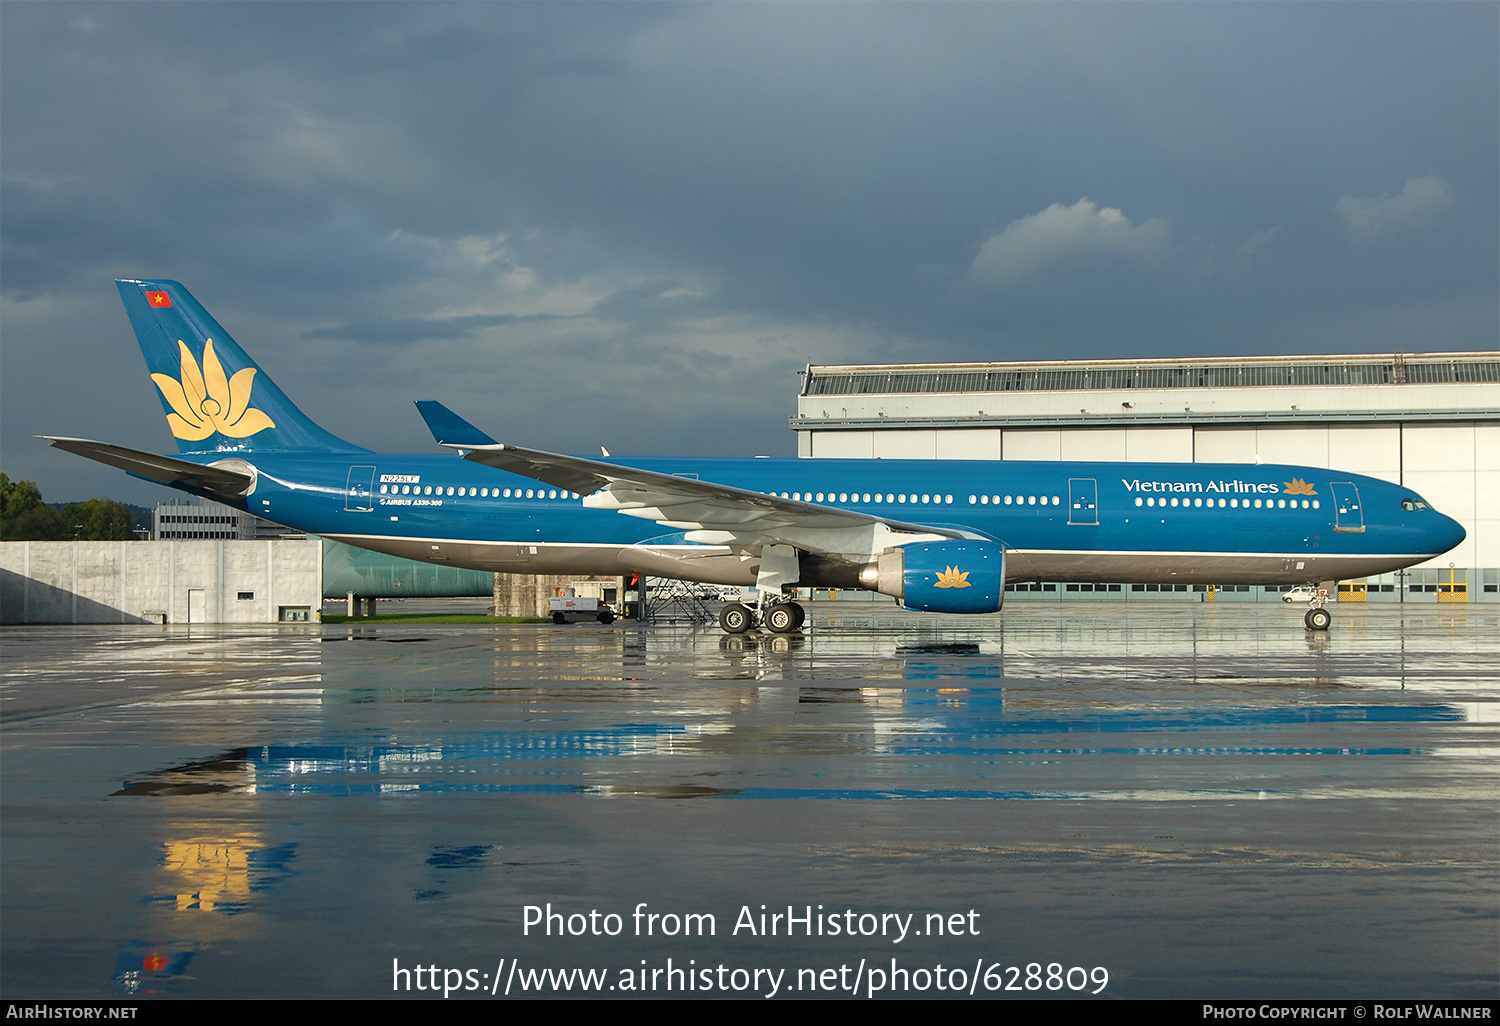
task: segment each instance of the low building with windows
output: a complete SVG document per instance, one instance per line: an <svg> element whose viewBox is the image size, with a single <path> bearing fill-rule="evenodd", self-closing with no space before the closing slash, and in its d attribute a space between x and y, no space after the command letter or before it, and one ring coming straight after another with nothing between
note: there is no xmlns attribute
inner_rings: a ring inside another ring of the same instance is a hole
<svg viewBox="0 0 1500 1026"><path fill-rule="evenodd" d="M285 537L303 537L302 533L212 500L186 500L173 499L157 505L153 512L152 539L160 541L191 540L260 540Z"/></svg>
<svg viewBox="0 0 1500 1026"><path fill-rule="evenodd" d="M1344 470L1407 485L1463 524L1469 535L1457 549L1420 567L1376 579L1340 582L1340 600L1498 601L1500 589L1500 352L1411 354L904 365L809 365L791 422L802 457L1234 463L1278 463ZM1182 598L1280 600L1280 589L1170 584L1107 585L1083 581L1067 584L1010 586L1036 598Z"/></svg>

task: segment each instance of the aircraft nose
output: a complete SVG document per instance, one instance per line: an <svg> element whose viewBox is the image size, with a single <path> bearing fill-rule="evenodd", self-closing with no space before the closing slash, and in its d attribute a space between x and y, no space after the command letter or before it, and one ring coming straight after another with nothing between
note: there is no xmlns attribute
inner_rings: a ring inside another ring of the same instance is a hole
<svg viewBox="0 0 1500 1026"><path fill-rule="evenodd" d="M1434 554L1440 554L1451 550L1463 542L1467 535L1466 529L1454 519L1444 514L1438 514L1439 519L1430 532L1433 543Z"/></svg>

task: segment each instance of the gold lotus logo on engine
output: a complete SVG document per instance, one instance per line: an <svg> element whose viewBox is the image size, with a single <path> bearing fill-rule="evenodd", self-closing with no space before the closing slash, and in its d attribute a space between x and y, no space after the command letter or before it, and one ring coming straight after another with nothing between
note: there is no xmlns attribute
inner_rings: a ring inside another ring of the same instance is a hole
<svg viewBox="0 0 1500 1026"><path fill-rule="evenodd" d="M965 588L971 586L967 579L969 572L960 572L956 566L949 566L937 575L937 580L933 587L940 588Z"/></svg>
<svg viewBox="0 0 1500 1026"><path fill-rule="evenodd" d="M249 406L255 368L245 368L228 377L214 352L212 339L205 342L202 370L181 339L181 380L175 380L166 374L154 373L150 376L175 412L166 416L174 437L190 441L202 440L217 432L231 438L244 438L276 425L265 413Z"/></svg>
<svg viewBox="0 0 1500 1026"><path fill-rule="evenodd" d="M1314 487L1305 481L1299 478L1294 478L1291 482L1284 482L1286 489L1286 494L1294 496L1298 495L1315 496L1318 494Z"/></svg>

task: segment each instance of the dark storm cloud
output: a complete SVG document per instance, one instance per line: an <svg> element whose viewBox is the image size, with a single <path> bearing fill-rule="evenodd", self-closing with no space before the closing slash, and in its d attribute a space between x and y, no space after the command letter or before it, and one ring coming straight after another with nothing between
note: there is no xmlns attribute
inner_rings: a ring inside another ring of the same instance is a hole
<svg viewBox="0 0 1500 1026"><path fill-rule="evenodd" d="M312 340L328 340L332 339L381 344L399 344L430 340L472 338L480 328L529 323L553 319L552 315L538 315L527 317L519 317L512 315L477 315L465 317L441 318L394 318L352 323L306 331L301 337Z"/></svg>
<svg viewBox="0 0 1500 1026"><path fill-rule="evenodd" d="M172 234L156 216L136 205L121 205L118 196L90 181L66 177L37 180L8 176L0 181L0 209L3 213L4 239L0 252L0 277L7 295L21 299L50 293L61 283L73 281L82 269L93 269L106 262L165 261L173 254Z"/></svg>
<svg viewBox="0 0 1500 1026"><path fill-rule="evenodd" d="M680 318L703 313L705 297L703 293L687 287L679 279L648 279L635 285L614 290L594 304L591 312L603 318L634 323L671 323Z"/></svg>
<svg viewBox="0 0 1500 1026"><path fill-rule="evenodd" d="M541 446L704 452L786 451L796 372L806 361L982 359L1494 347L1497 329L1500 115L1495 5L205 4L7 4L0 6L0 306L4 319L4 457L66 481L97 480L26 448L33 429L66 430L66 412L104 432L157 417L109 282L115 276L178 277L282 384L339 432L380 449L427 445L418 419L393 415L413 394L468 397ZM91 389L76 378L107 366L111 380ZM161 426L126 443L163 445Z"/></svg>

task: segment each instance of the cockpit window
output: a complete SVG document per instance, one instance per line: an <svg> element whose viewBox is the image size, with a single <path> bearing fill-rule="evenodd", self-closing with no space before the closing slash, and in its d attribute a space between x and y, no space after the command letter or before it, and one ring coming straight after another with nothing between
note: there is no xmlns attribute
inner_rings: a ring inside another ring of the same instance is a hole
<svg viewBox="0 0 1500 1026"><path fill-rule="evenodd" d="M1408 511L1425 510L1429 508L1424 500L1410 497L1402 499L1402 508Z"/></svg>

